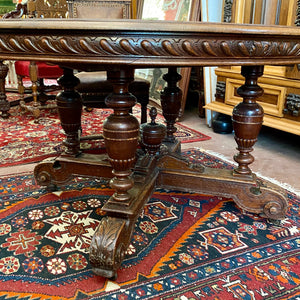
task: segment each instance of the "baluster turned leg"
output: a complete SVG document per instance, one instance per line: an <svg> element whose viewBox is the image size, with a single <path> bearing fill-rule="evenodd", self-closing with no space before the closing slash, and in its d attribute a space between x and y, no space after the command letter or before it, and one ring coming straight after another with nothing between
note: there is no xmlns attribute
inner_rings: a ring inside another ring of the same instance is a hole
<svg viewBox="0 0 300 300"><path fill-rule="evenodd" d="M161 95L161 103L163 111L163 116L165 117L167 125L167 133L165 141L168 142L174 143L176 139L174 135L177 129L174 125L179 115L180 110L181 106L182 96L182 92L178 86L177 88L177 82L181 79L181 75L177 73L176 67L170 67L167 74L164 75L163 78L168 84L166 88L163 91Z"/></svg>
<svg viewBox="0 0 300 300"><path fill-rule="evenodd" d="M108 209L108 216L102 219L93 237L90 248L90 262L93 268L94 273L109 278L116 277L118 269L122 261L130 241L130 239L139 210L139 205L138 200L128 191L134 186L134 182L130 176L132 167L136 159L136 151L138 143L139 127L139 123L137 119L129 113L131 109L136 103L136 99L132 94L128 92L128 86L134 77L134 70L125 68L118 71L107 71L108 80L112 82L113 86L113 93L107 97L105 102L107 106L114 109L114 113L107 118L103 125L103 135L109 160L113 168L114 177L109 184L116 191L103 208L104 210Z"/></svg>
<svg viewBox="0 0 300 300"><path fill-rule="evenodd" d="M64 74L58 81L60 85L65 89L58 94L56 98L61 125L66 135L66 139L64 142L66 149L65 153L68 155L75 156L80 154L80 133L81 123L82 103L80 94L74 90L75 86L79 84L79 79L73 75L73 69L64 69Z"/></svg>
<svg viewBox="0 0 300 300"><path fill-rule="evenodd" d="M130 177L131 173L131 168L136 160L136 151L138 143L139 127L139 122L134 116L129 113L131 109L136 103L136 99L132 94L128 92L128 86L134 77L134 70L130 69L125 69L118 71L109 71L107 75L108 79L113 83L113 93L107 97L105 102L107 106L114 109L114 113L107 118L103 125L103 134L107 152L111 164L113 168L113 173L115 177L112 179L110 185L116 191L113 197L117 202L129 200L130 196L127 191L133 187L133 181Z"/></svg>
<svg viewBox="0 0 300 300"><path fill-rule="evenodd" d="M250 154L256 141L263 122L263 108L257 103L255 99L263 94L263 89L259 86L257 84L258 77L262 76L264 67L262 66L243 66L241 73L245 78L245 84L238 88L237 93L243 98L243 102L239 103L234 109L232 118L235 135L235 139L238 145L237 150L240 152L234 156L234 160L239 164L235 169L234 174L242 176L252 176L252 172L248 165L254 161L254 157Z"/></svg>
<svg viewBox="0 0 300 300"><path fill-rule="evenodd" d="M1 61L0 62L0 105L1 117L6 119L7 118L8 118L10 114L9 113L10 105L9 101L7 101L5 90L5 79L7 75L8 71L8 66L6 65Z"/></svg>

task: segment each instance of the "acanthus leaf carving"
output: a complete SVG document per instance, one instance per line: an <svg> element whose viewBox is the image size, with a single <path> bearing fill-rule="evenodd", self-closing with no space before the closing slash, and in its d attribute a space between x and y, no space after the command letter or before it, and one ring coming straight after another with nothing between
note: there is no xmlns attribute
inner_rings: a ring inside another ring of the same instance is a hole
<svg viewBox="0 0 300 300"><path fill-rule="evenodd" d="M268 53L270 48L270 45L268 43L262 42L263 48L262 49L262 53Z"/></svg>
<svg viewBox="0 0 300 300"><path fill-rule="evenodd" d="M111 43L107 40L103 38L99 41L100 46L104 49L102 50L104 50L109 53L115 55L119 55L120 53L113 48L112 45L115 43Z"/></svg>
<svg viewBox="0 0 300 300"><path fill-rule="evenodd" d="M275 42L271 44L269 44L269 46L265 53L263 54L266 56L273 56L271 55L275 52L273 51L278 51L273 49L277 49L278 45L278 44L279 43Z"/></svg>
<svg viewBox="0 0 300 300"><path fill-rule="evenodd" d="M10 47L8 47L10 46L6 43L7 42L2 39L0 39L0 48L4 50L4 51L11 52L12 52L13 49Z"/></svg>
<svg viewBox="0 0 300 300"><path fill-rule="evenodd" d="M263 50L264 48L263 43L259 42L261 43L259 43L255 41L254 40L254 45L253 50L256 50L252 52L255 53L259 55L263 55Z"/></svg>
<svg viewBox="0 0 300 300"><path fill-rule="evenodd" d="M133 47L132 47L130 42L126 39L121 39L120 44L121 47L126 51L131 54L135 55L139 55L138 51L135 51L137 50Z"/></svg>
<svg viewBox="0 0 300 300"><path fill-rule="evenodd" d="M293 45L288 54L293 56L296 55L294 56L299 56L300 54L300 44L296 44L294 45Z"/></svg>
<svg viewBox="0 0 300 300"><path fill-rule="evenodd" d="M173 56L179 56L180 54L174 49L173 45L170 41L166 40L165 39L162 43L163 49L167 51L167 52Z"/></svg>
<svg viewBox="0 0 300 300"><path fill-rule="evenodd" d="M232 50L231 49L227 42L224 41L220 43L221 48L222 50L225 54L225 55L229 56L233 56Z"/></svg>
<svg viewBox="0 0 300 300"><path fill-rule="evenodd" d="M37 46L37 45L32 42L31 39L27 38L24 39L24 44L29 51L34 52L42 52Z"/></svg>
<svg viewBox="0 0 300 300"><path fill-rule="evenodd" d="M59 40L61 47L62 45L62 48L68 52L70 52L76 54L79 52L73 48L71 44L72 43L69 43L66 39L62 38Z"/></svg>
<svg viewBox="0 0 300 300"><path fill-rule="evenodd" d="M196 50L194 49L192 45L189 41L185 40L184 42L183 40L182 46L183 50L189 54L189 55L194 56L198 56L198 54Z"/></svg>
<svg viewBox="0 0 300 300"><path fill-rule="evenodd" d="M160 53L157 51L156 51L155 47L153 47L152 43L147 40L142 40L141 43L142 48L152 55L156 56L160 56Z"/></svg>
<svg viewBox="0 0 300 300"><path fill-rule="evenodd" d="M208 54L212 56L217 56L217 54L211 46L209 42L207 41L203 41L202 43L203 51Z"/></svg>
<svg viewBox="0 0 300 300"><path fill-rule="evenodd" d="M287 53L287 44L285 43L280 43L278 48L279 52L279 53L285 55L283 54Z"/></svg>
<svg viewBox="0 0 300 300"><path fill-rule="evenodd" d="M21 52L25 52L26 51L19 42L19 41L14 38L12 38L9 40L9 44L15 49L16 49Z"/></svg>
<svg viewBox="0 0 300 300"><path fill-rule="evenodd" d="M79 56L88 54L95 57L118 56L127 55L125 56L164 57L178 57L182 58L186 57L203 58L216 57L221 58L238 56L249 58L254 56L262 58L286 56L300 56L300 42L294 41L275 40L271 41L261 40L246 40L225 39L219 40L195 37L181 39L177 37L156 39L146 38L127 37L85 36L70 37L69 35L61 36L46 36L28 35L25 37L17 35L14 38L8 35L0 39L0 52L4 54L10 53L19 54L30 53L34 55L42 53L51 56L55 54L67 54Z"/></svg>
<svg viewBox="0 0 300 300"><path fill-rule="evenodd" d="M120 265L124 257L125 252L128 245L129 244L130 234L128 235L132 230L134 223L131 224L131 230L128 231L126 224L128 222L124 219L112 217L107 217L102 219L93 237L90 247L89 255L89 259L95 273L102 276L109 277L114 276L117 269Z"/></svg>
<svg viewBox="0 0 300 300"><path fill-rule="evenodd" d="M45 37L41 39L41 45L42 47L50 52L55 53L60 53L59 49L55 48L52 43L52 40L49 38Z"/></svg>
<svg viewBox="0 0 300 300"><path fill-rule="evenodd" d="M85 51L90 52L88 53L99 54L99 49L92 46L94 46L94 45L90 43L89 42L89 41L84 38L82 39L80 39L79 42L80 47Z"/></svg>
<svg viewBox="0 0 300 300"><path fill-rule="evenodd" d="M245 55L243 56L249 56L250 54L250 50L249 52L248 46L247 48L244 42L238 42L238 49L240 50L241 54Z"/></svg>

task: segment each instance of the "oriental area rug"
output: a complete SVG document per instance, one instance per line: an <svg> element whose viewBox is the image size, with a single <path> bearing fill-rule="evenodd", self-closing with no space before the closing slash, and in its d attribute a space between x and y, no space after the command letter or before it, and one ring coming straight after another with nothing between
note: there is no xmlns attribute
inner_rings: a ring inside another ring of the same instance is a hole
<svg viewBox="0 0 300 300"><path fill-rule="evenodd" d="M300 198L288 190L289 204L286 218L279 222L264 219L257 215L241 211L230 198L171 190L157 189L143 210L138 220L126 255L115 281L93 275L88 259L88 248L93 234L104 214L101 208L112 192L105 180L78 177L55 193L50 193L36 185L32 174L19 174L14 176L0 178L0 299L32 300L53 299L69 300L90 299L124 300L141 299L167 299L186 300L205 299L209 300L248 299L300 299ZM193 161L212 167L233 168L230 164L197 149L190 149L182 153Z"/></svg>
<svg viewBox="0 0 300 300"><path fill-rule="evenodd" d="M0 124L1 128L0 135L0 166L3 167L15 165L22 163L31 163L38 162L46 158L58 156L62 150L62 143L65 138L65 135L60 125L60 121L56 110L42 110L39 123L35 123L34 116L30 113L21 114L19 106L13 106L10 110L11 116L7 119L0 118ZM92 113L83 110L82 121L82 136L100 134L102 133L103 120L111 114L112 110L108 109L93 109ZM210 139L210 137L187 127L179 123L176 124L177 129L176 136L182 143L188 143ZM104 140L95 140L93 141L85 141L81 143L81 148L90 150L104 148ZM140 108L138 105L133 108L133 114L140 120ZM163 116L157 115L157 122L164 122ZM7 97L12 101L14 93Z"/></svg>

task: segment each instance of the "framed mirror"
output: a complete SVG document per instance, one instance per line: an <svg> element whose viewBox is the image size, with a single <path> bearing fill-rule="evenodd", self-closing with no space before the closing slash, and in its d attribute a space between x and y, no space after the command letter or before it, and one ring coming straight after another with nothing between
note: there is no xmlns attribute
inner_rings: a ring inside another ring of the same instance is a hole
<svg viewBox="0 0 300 300"><path fill-rule="evenodd" d="M151 20L196 21L200 19L200 0L143 0L138 3L137 12L137 18ZM168 69L166 68L157 68L153 69L140 69L136 70L136 77L143 78L150 82L150 105L157 107L159 111L161 111L160 96L161 92L167 84L163 79L163 75L167 73ZM182 116L185 106L191 70L191 68L178 68L178 71L182 77L178 84L179 87L182 91L183 96L179 118Z"/></svg>

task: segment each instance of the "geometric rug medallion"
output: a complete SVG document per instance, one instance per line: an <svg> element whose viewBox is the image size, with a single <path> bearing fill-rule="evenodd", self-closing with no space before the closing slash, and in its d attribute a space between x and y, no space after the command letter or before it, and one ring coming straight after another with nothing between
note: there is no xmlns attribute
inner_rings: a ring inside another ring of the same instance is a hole
<svg viewBox="0 0 300 300"><path fill-rule="evenodd" d="M163 299L297 299L300 295L300 198L288 191L289 203L287 216L280 224L243 211L236 206L232 199L218 196L157 189L137 220L134 232L116 281L107 280L92 273L88 255L88 249L92 236L104 214L101 208L112 192L105 180L77 177L68 184L62 187L60 192L50 193L36 185L32 174L20 174L13 177L2 177L0 188L0 299ZM193 158L193 162L200 162L205 165L232 168L230 164L224 162L211 155L194 149L183 152Z"/></svg>

